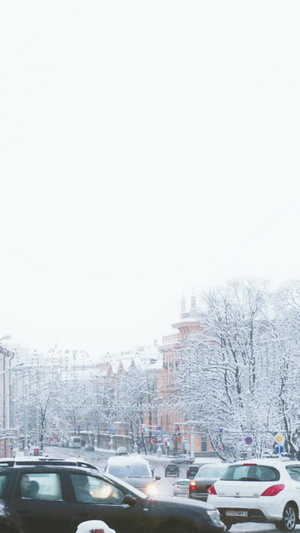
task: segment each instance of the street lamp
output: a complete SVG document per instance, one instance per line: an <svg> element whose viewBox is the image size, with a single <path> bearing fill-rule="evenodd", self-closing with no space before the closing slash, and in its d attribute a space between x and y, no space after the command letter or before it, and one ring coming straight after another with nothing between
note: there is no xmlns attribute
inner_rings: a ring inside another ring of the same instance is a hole
<svg viewBox="0 0 300 533"><path fill-rule="evenodd" d="M2 365L3 371L0 375L3 375L2 389L3 397L3 429L5 433L6 428L10 427L11 417L11 374L9 374L8 389L8 395L7 394L6 389L7 384L6 375L11 369L11 362L16 352L11 351L1 344L0 345L0 353L3 354ZM7 456L7 435L4 435L4 455ZM11 335L5 335L0 338L0 342L2 341L11 339ZM9 366L6 370L6 359L7 357L9 362ZM8 405L7 404L7 396L8 396Z"/></svg>

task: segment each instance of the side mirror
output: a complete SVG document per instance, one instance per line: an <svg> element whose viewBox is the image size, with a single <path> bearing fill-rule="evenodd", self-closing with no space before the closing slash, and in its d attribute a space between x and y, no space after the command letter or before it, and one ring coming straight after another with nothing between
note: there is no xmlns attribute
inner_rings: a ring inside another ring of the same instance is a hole
<svg viewBox="0 0 300 533"><path fill-rule="evenodd" d="M124 499L122 503L131 506L135 505L136 501L137 501L135 497L129 494L126 494L124 497Z"/></svg>

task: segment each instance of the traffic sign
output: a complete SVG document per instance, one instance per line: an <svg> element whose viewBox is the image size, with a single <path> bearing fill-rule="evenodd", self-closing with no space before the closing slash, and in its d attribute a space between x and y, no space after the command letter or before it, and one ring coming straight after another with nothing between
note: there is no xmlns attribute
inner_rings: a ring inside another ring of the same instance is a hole
<svg viewBox="0 0 300 533"><path fill-rule="evenodd" d="M285 448L281 445L276 445L275 447L275 451L278 455L279 454L283 453L284 449Z"/></svg>
<svg viewBox="0 0 300 533"><path fill-rule="evenodd" d="M277 442L277 444L283 445L283 444L285 441L285 437L281 433L277 433L275 437L275 442Z"/></svg>
<svg viewBox="0 0 300 533"><path fill-rule="evenodd" d="M245 443L249 445L253 443L253 438L251 436L247 436L245 439Z"/></svg>

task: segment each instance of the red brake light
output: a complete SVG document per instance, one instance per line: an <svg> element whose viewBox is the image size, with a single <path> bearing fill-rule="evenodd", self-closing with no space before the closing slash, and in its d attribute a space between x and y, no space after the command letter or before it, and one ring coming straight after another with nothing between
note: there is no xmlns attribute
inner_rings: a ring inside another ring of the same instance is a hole
<svg viewBox="0 0 300 533"><path fill-rule="evenodd" d="M276 484L278 485L274 485L266 489L261 495L262 496L275 496L285 488L285 485L283 484Z"/></svg>
<svg viewBox="0 0 300 533"><path fill-rule="evenodd" d="M243 463L243 466L257 466L257 464L255 463Z"/></svg>
<svg viewBox="0 0 300 533"><path fill-rule="evenodd" d="M208 493L211 495L217 495L217 493L214 485L213 485L208 489Z"/></svg>
<svg viewBox="0 0 300 533"><path fill-rule="evenodd" d="M196 486L197 486L196 482L193 481L192 483L191 481L189 486L190 490L196 490Z"/></svg>

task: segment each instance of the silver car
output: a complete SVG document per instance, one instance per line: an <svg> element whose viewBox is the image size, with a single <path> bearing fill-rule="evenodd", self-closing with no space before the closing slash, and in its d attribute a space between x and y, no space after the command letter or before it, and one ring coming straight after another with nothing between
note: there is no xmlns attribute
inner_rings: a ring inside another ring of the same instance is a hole
<svg viewBox="0 0 300 533"><path fill-rule="evenodd" d="M179 478L173 486L173 496L186 496L187 498L189 491L189 486L190 482L189 479L183 478Z"/></svg>

